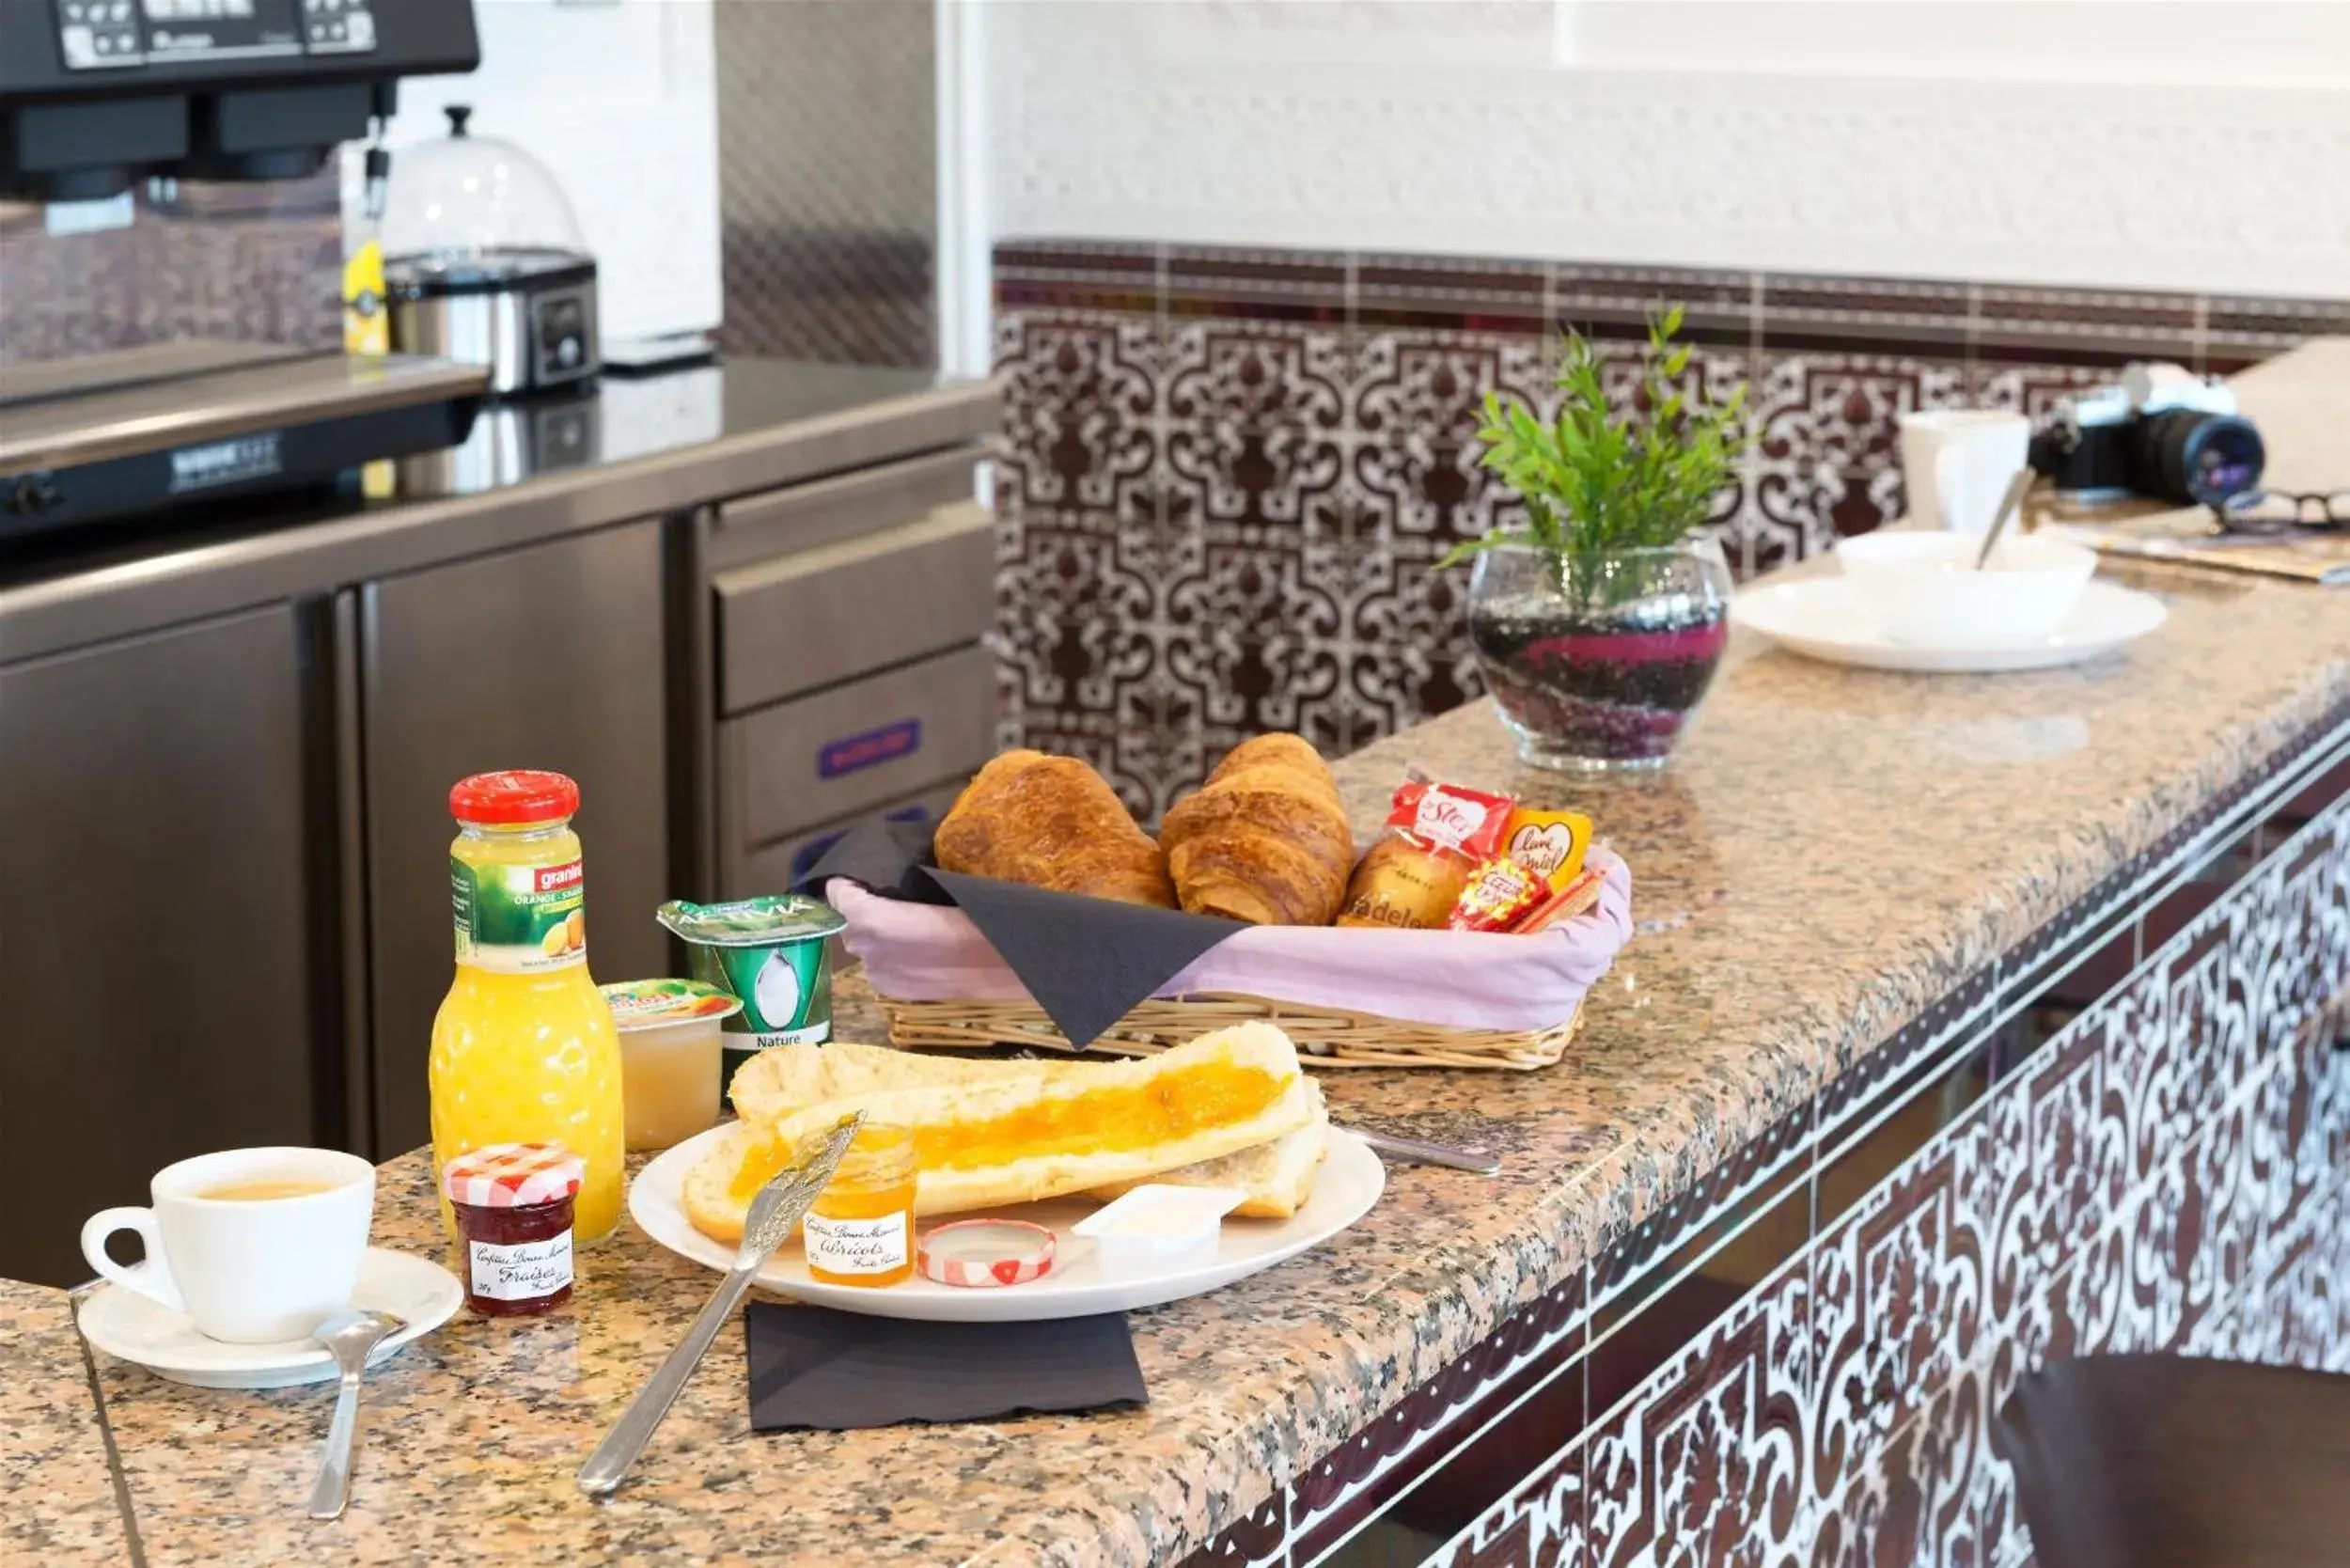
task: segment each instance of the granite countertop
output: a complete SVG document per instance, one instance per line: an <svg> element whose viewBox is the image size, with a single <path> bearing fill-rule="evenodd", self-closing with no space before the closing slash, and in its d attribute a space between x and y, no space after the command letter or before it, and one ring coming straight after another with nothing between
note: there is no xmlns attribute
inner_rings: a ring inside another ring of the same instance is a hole
<svg viewBox="0 0 2350 1568"><path fill-rule="evenodd" d="M625 1488L603 1504L574 1492L575 1466L699 1306L713 1277L654 1247L633 1229L583 1259L584 1288L566 1312L515 1325L462 1317L378 1372L349 1516L313 1526L298 1511L331 1402L325 1388L264 1394L204 1394L102 1359L98 1374L139 1534L149 1560L566 1559L654 1551L687 1560L762 1555L829 1563L1165 1561L1200 1544L1691 1182L2253 767L2350 700L2350 596L2262 580L2148 570L2129 576L2168 602L2168 626L2123 656L2072 669L1999 677L1908 677L1829 668L1737 640L1709 707L1670 769L1642 777L1593 780L1521 773L1488 707L1476 704L1355 755L1339 769L1357 826L1374 823L1403 765L1590 811L1634 867L1638 936L1593 998L1563 1061L1542 1073L1341 1073L1324 1078L1338 1114L1501 1152L1499 1179L1402 1166L1367 1220L1319 1250L1215 1294L1136 1316L1151 1404L1137 1411L844 1435L751 1435L741 1334L725 1334ZM422 1156L385 1167L376 1236L382 1246L438 1250ZM2269 367L2268 389L2350 389L2350 342ZM848 985L840 1034L876 1039L870 1011ZM0 1450L0 1478L22 1493L25 1456ZM32 1528L62 1533L78 1514L63 1500Z"/></svg>
<svg viewBox="0 0 2350 1568"><path fill-rule="evenodd" d="M0 1561L41 1563L71 1560L118 1561L129 1559L125 1524L90 1384L90 1364L73 1329L67 1292L0 1279Z"/></svg>

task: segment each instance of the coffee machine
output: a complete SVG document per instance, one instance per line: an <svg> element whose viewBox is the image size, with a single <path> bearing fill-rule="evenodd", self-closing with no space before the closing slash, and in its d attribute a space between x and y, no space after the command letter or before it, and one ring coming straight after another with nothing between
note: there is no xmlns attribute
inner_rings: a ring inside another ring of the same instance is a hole
<svg viewBox="0 0 2350 1568"><path fill-rule="evenodd" d="M0 0L0 197L49 201L113 197L149 177L238 180L293 179L315 172L338 143L366 135L371 116L388 115L399 78L473 71L480 60L471 0Z"/></svg>
<svg viewBox="0 0 2350 1568"><path fill-rule="evenodd" d="M400 77L473 71L480 60L471 0L0 0L0 199L59 202L108 199L153 180L269 180L306 177L392 113ZM20 538L114 519L177 515L189 503L343 480L366 463L462 441L487 384L480 368L420 355L358 356L270 344L181 341L0 370L0 554Z"/></svg>

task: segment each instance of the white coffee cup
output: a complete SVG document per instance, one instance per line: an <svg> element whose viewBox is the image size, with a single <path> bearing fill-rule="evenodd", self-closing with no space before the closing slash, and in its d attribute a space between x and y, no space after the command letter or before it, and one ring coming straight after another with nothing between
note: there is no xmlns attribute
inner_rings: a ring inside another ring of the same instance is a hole
<svg viewBox="0 0 2350 1568"><path fill-rule="evenodd" d="M81 1240L86 1262L107 1279L189 1316L199 1333L232 1343L267 1343L306 1338L327 1317L349 1307L371 1227L375 1169L363 1158L334 1151L294 1147L267 1147L222 1152L181 1160L150 1178L151 1206L104 1209L86 1222ZM124 1229L137 1232L145 1241L147 1261L133 1267L116 1262L105 1251L108 1239ZM285 1184L315 1188L291 1197L220 1197L209 1195L258 1184Z"/></svg>
<svg viewBox="0 0 2350 1568"><path fill-rule="evenodd" d="M2031 424L2022 414L1992 410L1946 410L1903 416L1899 422L1909 517L1922 526L1973 534L1987 532L2009 482L2027 461Z"/></svg>

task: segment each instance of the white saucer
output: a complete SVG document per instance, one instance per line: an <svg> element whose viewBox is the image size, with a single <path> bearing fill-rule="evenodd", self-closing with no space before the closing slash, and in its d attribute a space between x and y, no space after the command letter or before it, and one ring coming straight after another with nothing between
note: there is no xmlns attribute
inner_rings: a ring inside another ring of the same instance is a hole
<svg viewBox="0 0 2350 1568"><path fill-rule="evenodd" d="M826 1285L810 1278L797 1244L790 1242L762 1267L755 1281L764 1289L805 1302L869 1315L935 1321L987 1322L1043 1320L1151 1307L1214 1291L1289 1259L1340 1233L1371 1209L1384 1186L1384 1167L1365 1143L1349 1133L1332 1129L1327 1154L1308 1202L1289 1220L1229 1220L1210 1256L1167 1260L1129 1271L1105 1271L1093 1240L1073 1233L1073 1227L1102 1205L1070 1199L988 1211L989 1215L1040 1224L1056 1232L1056 1262L1042 1278L1000 1290L951 1286L918 1277L885 1289ZM731 1127L723 1123L660 1154L641 1170L628 1191L629 1212L653 1241L688 1259L721 1272L732 1266L736 1248L703 1236L685 1215L680 1196L685 1175Z"/></svg>
<svg viewBox="0 0 2350 1568"><path fill-rule="evenodd" d="M78 1312L82 1331L94 1347L176 1382L216 1388L273 1388L328 1380L338 1375L333 1356L314 1340L233 1345L201 1335L185 1315L110 1282L85 1298ZM430 1260L370 1247L363 1259L353 1294L353 1305L391 1312L406 1320L408 1327L384 1341L368 1359L376 1366L407 1343L446 1322L464 1301L463 1286L447 1269Z"/></svg>
<svg viewBox="0 0 2350 1568"><path fill-rule="evenodd" d="M1794 651L1836 664L1891 670L1928 672L1981 672L2040 669L2077 663L2117 650L2159 627L2167 618L2167 607L2154 596L2102 581L2089 582L2068 618L2052 633L2028 640L1964 645L1927 645L1895 642L1886 634L1880 610L1848 578L1829 575L1748 588L1733 600L1732 621Z"/></svg>

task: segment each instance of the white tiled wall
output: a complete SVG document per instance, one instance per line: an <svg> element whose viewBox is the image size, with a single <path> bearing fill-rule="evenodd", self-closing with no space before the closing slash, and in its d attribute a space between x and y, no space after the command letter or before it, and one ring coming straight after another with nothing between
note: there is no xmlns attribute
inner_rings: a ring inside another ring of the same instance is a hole
<svg viewBox="0 0 2350 1568"><path fill-rule="evenodd" d="M473 105L472 130L519 143L546 164L563 186L600 264L601 325L607 338L709 328L721 319L718 161L712 0L475 0L484 63L475 74L407 81L390 135L397 180L399 145L446 134L445 103ZM346 157L347 187L356 159Z"/></svg>
<svg viewBox="0 0 2350 1568"><path fill-rule="evenodd" d="M1978 0L1170 0L1157 4L982 0L988 212L994 234L1403 251L2311 296L2350 297L2350 7L2199 0L2157 7L2055 0L2026 6Z"/></svg>

